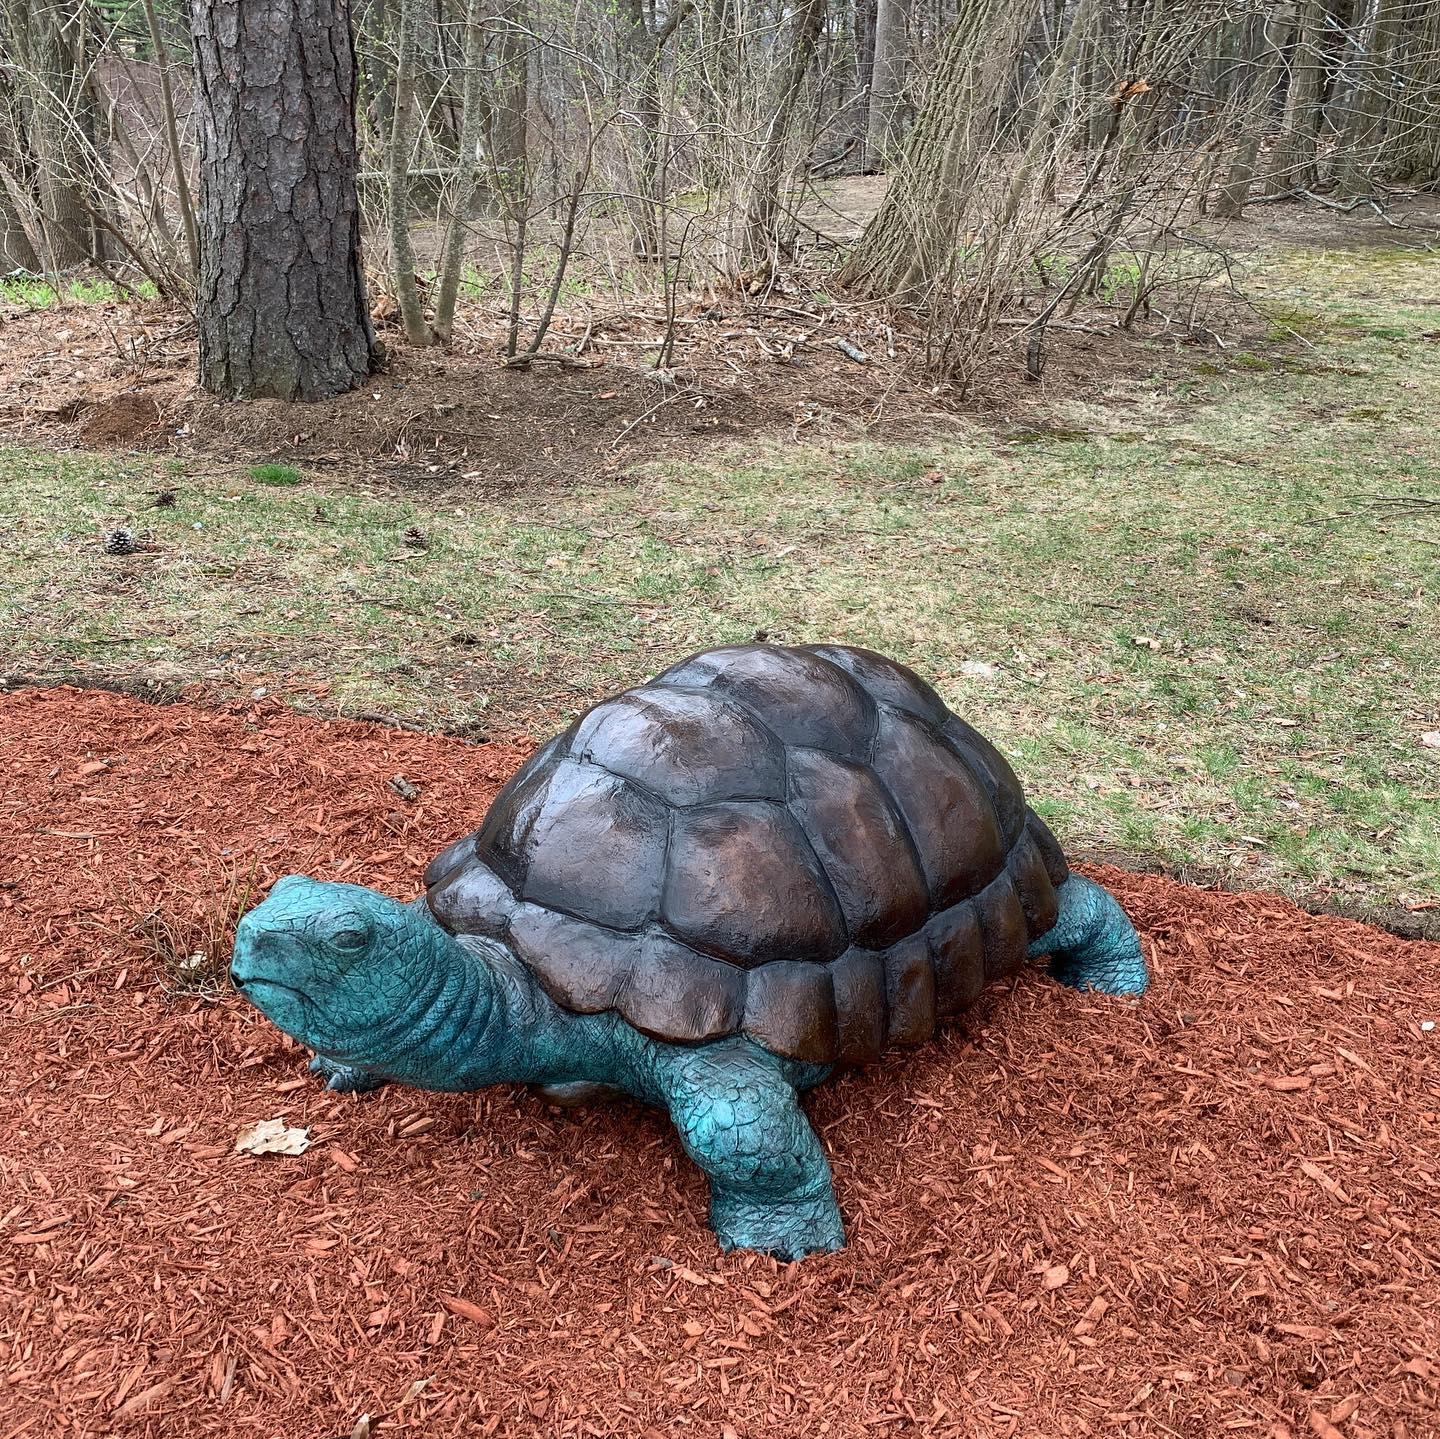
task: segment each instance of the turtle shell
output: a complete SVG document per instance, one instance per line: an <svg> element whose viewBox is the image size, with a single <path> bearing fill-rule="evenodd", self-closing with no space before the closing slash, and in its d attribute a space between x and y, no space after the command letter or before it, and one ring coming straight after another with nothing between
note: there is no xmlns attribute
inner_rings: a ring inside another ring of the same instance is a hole
<svg viewBox="0 0 1440 1439"><path fill-rule="evenodd" d="M741 1033L780 1055L820 1063L863 1064L894 1044L923 1042L941 1020L973 1002L986 982L1019 967L1030 940L1052 928L1067 862L1045 824L1027 808L1012 768L990 743L948 711L934 690L909 669L867 650L835 645L785 647L754 643L696 654L644 685L595 706L534 756L501 791L478 830L441 852L424 874L430 911L447 930L504 939L556 1001L576 1013L618 1011L634 1028L664 1041L692 1044Z"/></svg>

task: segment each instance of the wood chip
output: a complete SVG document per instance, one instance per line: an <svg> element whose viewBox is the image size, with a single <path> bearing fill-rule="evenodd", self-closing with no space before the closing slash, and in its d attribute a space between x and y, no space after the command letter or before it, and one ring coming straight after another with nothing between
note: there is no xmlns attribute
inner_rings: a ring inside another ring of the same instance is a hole
<svg viewBox="0 0 1440 1439"><path fill-rule="evenodd" d="M492 1313L484 1307L457 1296L442 1293L439 1300L450 1313L488 1329L494 1327L496 1321Z"/></svg>

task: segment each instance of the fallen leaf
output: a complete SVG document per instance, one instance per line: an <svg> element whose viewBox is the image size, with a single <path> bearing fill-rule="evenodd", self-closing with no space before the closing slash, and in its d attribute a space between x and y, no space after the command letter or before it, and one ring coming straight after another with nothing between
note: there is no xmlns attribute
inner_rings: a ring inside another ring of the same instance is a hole
<svg viewBox="0 0 1440 1439"><path fill-rule="evenodd" d="M1440 748L1440 731L1424 732L1420 737L1420 742L1423 746Z"/></svg>
<svg viewBox="0 0 1440 1439"><path fill-rule="evenodd" d="M964 675L974 677L987 678L992 677L998 673L998 667L987 662L976 660L965 660L960 665L960 672Z"/></svg>
<svg viewBox="0 0 1440 1439"><path fill-rule="evenodd" d="M1161 641L1156 638L1144 635L1136 635L1132 637L1132 643L1138 647L1143 647L1155 651L1161 650Z"/></svg>
<svg viewBox="0 0 1440 1439"><path fill-rule="evenodd" d="M272 1153L296 1156L304 1153L310 1144L307 1129L287 1127L283 1119L277 1118L258 1122L242 1132L237 1139L235 1147L238 1152L260 1155Z"/></svg>

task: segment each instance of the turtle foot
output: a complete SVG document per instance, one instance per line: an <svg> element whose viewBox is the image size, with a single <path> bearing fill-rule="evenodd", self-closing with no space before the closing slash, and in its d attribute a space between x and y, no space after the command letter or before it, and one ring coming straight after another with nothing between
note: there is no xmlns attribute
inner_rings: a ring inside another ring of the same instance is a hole
<svg viewBox="0 0 1440 1439"><path fill-rule="evenodd" d="M308 1067L310 1072L321 1075L326 1081L326 1088L333 1091L362 1093L379 1088L386 1082L383 1077L366 1070L332 1061L318 1055L313 1058Z"/></svg>
<svg viewBox="0 0 1440 1439"><path fill-rule="evenodd" d="M834 1195L828 1188L823 1195L805 1199L764 1200L746 1196L714 1196L709 1221L724 1251L751 1250L768 1254L784 1262L802 1259L810 1254L834 1252L844 1248L844 1227Z"/></svg>
<svg viewBox="0 0 1440 1439"><path fill-rule="evenodd" d="M1088 879L1072 874L1058 890L1059 914L1055 927L1029 945L1030 956L1050 955L1050 976L1070 987L1115 995L1143 994L1149 978L1137 933L1113 895Z"/></svg>

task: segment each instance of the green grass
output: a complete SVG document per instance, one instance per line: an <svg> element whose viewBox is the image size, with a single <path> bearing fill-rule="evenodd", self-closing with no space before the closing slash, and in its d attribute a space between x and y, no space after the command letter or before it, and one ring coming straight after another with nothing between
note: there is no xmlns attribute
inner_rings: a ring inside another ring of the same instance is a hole
<svg viewBox="0 0 1440 1439"><path fill-rule="evenodd" d="M1379 905L1440 892L1440 753L1419 738L1440 728L1440 509L1394 499L1440 497L1434 418L1440 411L1440 347L1423 337L1436 326L1437 263L1410 253L1292 255L1255 281L1275 314L1304 319L1305 339L1264 367L1224 350L1205 374L1129 388L1123 405L1068 404L1048 426L1005 438L977 425L957 440L918 447L764 445L705 466L652 466L629 485L504 498L455 494L426 503L308 478L302 488L202 471L177 479L165 464L11 451L0 456L0 586L7 666L26 675L83 674L280 688L301 702L542 735L602 691L638 681L692 649L766 632L778 640L836 639L874 646L914 665L1009 754L1036 804L1072 847L1112 847L1227 874L1240 882ZM158 548L121 560L100 552L99 528L128 519L153 532ZM140 511L147 491L178 484L175 508ZM431 542L424 552L405 547L402 532L418 522Z"/></svg>
<svg viewBox="0 0 1440 1439"><path fill-rule="evenodd" d="M57 304L57 291L52 283L39 277L11 276L0 279L0 303L10 303L32 309L47 309ZM81 278L63 284L59 292L60 301L69 303L98 304L120 301L126 297L126 291L112 281L95 278ZM141 299L155 299L158 293L152 281L141 281L129 291Z"/></svg>
<svg viewBox="0 0 1440 1439"><path fill-rule="evenodd" d="M273 487L288 487L300 485L304 479L302 471L294 465L275 462L261 462L249 467L248 476L257 483Z"/></svg>

